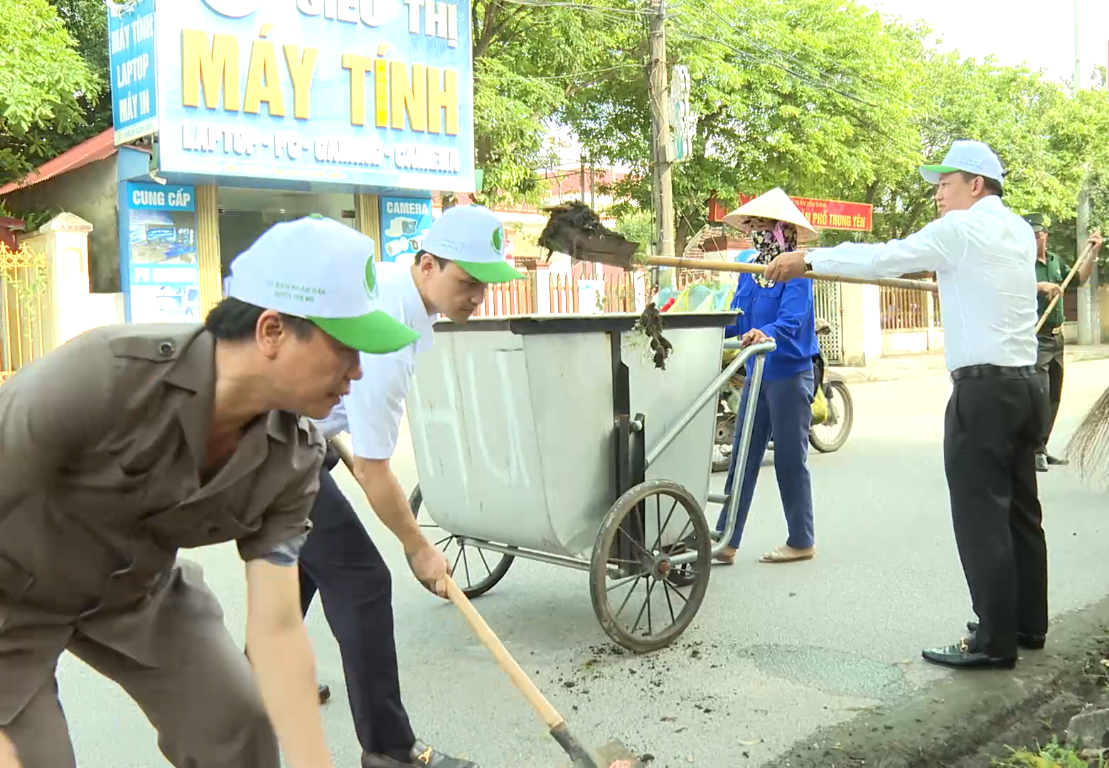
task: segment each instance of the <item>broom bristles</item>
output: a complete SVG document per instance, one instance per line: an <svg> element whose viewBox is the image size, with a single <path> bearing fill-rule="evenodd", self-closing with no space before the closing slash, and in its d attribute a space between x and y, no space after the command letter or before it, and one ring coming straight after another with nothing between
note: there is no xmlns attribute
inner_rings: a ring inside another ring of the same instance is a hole
<svg viewBox="0 0 1109 768"><path fill-rule="evenodd" d="M1098 399L1090 408L1069 441L1065 450L1065 454L1083 478L1109 488L1109 389L1106 389Z"/></svg>

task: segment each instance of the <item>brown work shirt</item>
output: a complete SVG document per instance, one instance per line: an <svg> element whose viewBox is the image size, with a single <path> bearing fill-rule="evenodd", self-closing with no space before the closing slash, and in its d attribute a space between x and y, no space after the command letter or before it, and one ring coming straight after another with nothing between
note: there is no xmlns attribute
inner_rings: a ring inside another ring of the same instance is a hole
<svg viewBox="0 0 1109 768"><path fill-rule="evenodd" d="M244 561L260 558L305 534L324 455L324 440L307 421L287 412L271 412L248 427L236 452L205 486L200 479L215 396L215 339L196 325L148 325L109 326L85 333L20 371L0 388L0 726L11 722L50 675L74 632L79 632L143 664L152 664L152 649L171 640L177 617L160 610L178 550L234 540ZM198 589L196 600L211 598Z"/></svg>

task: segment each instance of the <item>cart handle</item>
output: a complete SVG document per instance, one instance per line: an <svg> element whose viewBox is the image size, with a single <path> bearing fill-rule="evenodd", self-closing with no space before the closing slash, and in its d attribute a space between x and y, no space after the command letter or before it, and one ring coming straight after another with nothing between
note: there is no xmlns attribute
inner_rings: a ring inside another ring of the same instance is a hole
<svg viewBox="0 0 1109 768"><path fill-rule="evenodd" d="M713 402L725 385L729 383L736 371L754 354L762 358L776 349L776 344L772 338L764 342L747 346L740 353L713 381L698 397L693 404L671 428L645 458L645 468L650 467L688 425L695 419L707 404ZM727 346L732 342L725 341L725 348L736 348Z"/></svg>

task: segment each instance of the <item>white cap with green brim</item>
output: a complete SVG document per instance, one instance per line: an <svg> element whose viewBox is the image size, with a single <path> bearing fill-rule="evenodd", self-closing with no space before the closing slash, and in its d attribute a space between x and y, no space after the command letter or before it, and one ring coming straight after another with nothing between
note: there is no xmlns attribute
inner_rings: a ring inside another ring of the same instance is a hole
<svg viewBox="0 0 1109 768"><path fill-rule="evenodd" d="M925 165L920 168L922 177L931 184L938 184L941 178L945 174L963 171L994 180L1000 183L1003 181L1004 172L999 158L986 144L977 141L959 140L954 143L941 164L935 165Z"/></svg>
<svg viewBox="0 0 1109 768"><path fill-rule="evenodd" d="M481 206L468 205L449 208L437 219L427 233L421 245L421 250L443 259L452 261L472 277L483 283L503 283L526 277L507 262L505 256L506 239L503 224L489 209Z"/></svg>
<svg viewBox="0 0 1109 768"><path fill-rule="evenodd" d="M308 217L275 225L264 233L245 251L232 261L228 296L244 302L309 320L332 338L353 349L372 354L387 354L406 347L419 337L418 333L379 309L378 289L374 264L374 241L342 223L314 214Z"/></svg>

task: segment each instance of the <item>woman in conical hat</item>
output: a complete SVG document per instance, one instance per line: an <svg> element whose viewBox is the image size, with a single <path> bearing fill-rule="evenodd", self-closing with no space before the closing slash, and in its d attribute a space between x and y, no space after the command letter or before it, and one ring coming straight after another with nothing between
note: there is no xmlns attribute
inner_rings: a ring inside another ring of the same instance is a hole
<svg viewBox="0 0 1109 768"><path fill-rule="evenodd" d="M806 461L815 381L813 363L819 351L815 329L812 282L806 279L781 283L765 280L761 275L741 274L731 308L743 311L726 333L728 337L741 336L744 346L773 339L777 350L767 355L743 477L737 526L727 546L716 558L722 563L733 564L750 508L759 471L771 434L775 444L775 469L789 533L785 544L763 555L760 562L780 563L811 559L815 553L812 494ZM758 253L750 260L767 266L780 254L796 250L798 243L817 239L818 233L781 189L774 189L727 215L723 222L750 235ZM750 387L745 385L739 412L739 419L725 493L732 493L740 440ZM716 528L721 533L726 523L723 509ZM748 383L753 369L753 359L748 365Z"/></svg>

